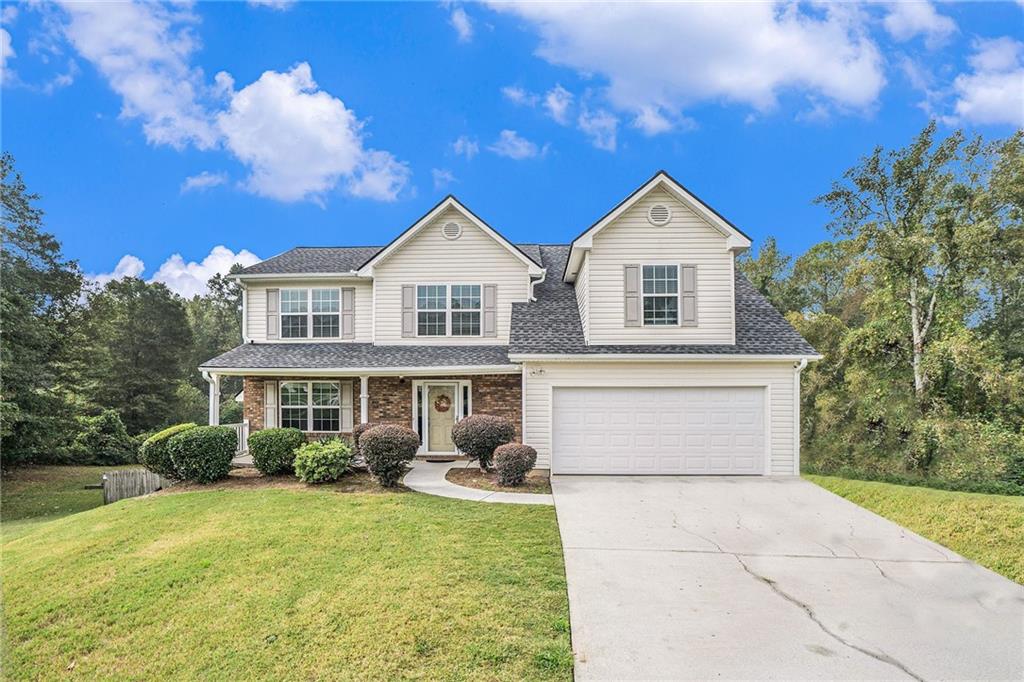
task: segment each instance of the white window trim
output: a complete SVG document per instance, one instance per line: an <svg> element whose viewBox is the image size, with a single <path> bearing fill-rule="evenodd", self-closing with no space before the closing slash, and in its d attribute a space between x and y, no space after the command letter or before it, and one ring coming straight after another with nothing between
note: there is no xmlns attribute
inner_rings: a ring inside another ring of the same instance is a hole
<svg viewBox="0 0 1024 682"><path fill-rule="evenodd" d="M344 399L342 382L321 379L308 381L292 380L286 380L278 382L278 424L283 426L283 410L288 408L303 409L307 410L306 421L306 428L301 430L305 433L346 433L343 429L345 423L344 416ZM312 387L313 383L327 383L337 386L339 399L338 412L339 430L313 430L313 408L328 409L336 409L331 406L313 406L313 394ZM306 384L307 401L305 405L284 405L283 400L283 387L288 384Z"/></svg>
<svg viewBox="0 0 1024 682"><path fill-rule="evenodd" d="M672 262L645 262L640 265L640 308L641 326L645 328L651 328L655 329L662 328L682 327L682 292L681 269L680 264ZM648 294L644 292L644 278L643 273L645 267L653 267L656 266L663 266L674 267L676 271L677 291L675 295L677 301L676 322L673 324L648 324L646 320L644 303L646 299L655 297L666 298L671 296L671 294Z"/></svg>
<svg viewBox="0 0 1024 682"><path fill-rule="evenodd" d="M341 339L341 312L342 298L341 287L330 287L313 286L309 287L288 287L279 289L279 310L278 314L279 320L278 338L283 341L311 340L320 341L335 341ZM305 315L307 319L306 335L302 337L290 336L284 336L284 316L298 316L304 313L283 313L283 295L284 291L306 291L306 311ZM335 313L313 312L313 290L325 290L337 292L339 310ZM338 322L338 336L313 337L313 315L332 315L336 317Z"/></svg>
<svg viewBox="0 0 1024 682"><path fill-rule="evenodd" d="M420 436L421 444L417 454L421 455L436 454L453 454L449 452L432 453L427 448L427 434L429 430L429 423L428 408L424 405L423 420L423 433L420 433L417 423L418 394L421 388L425 397L427 385L457 385L457 394L454 408L458 411L456 421L473 414L472 404L473 400L472 380L447 380L426 379L411 381L411 404L412 408L410 428Z"/></svg>
<svg viewBox="0 0 1024 682"><path fill-rule="evenodd" d="M483 338L484 286L481 282L456 282L420 282L413 285L413 291L415 302L415 336L419 338ZM423 309L422 312L445 312L445 335L439 335L419 334L419 316L420 312L418 290L420 286L445 286L445 301L446 307L442 309ZM451 292L453 286L479 286L480 294L479 299L480 303L479 307L475 309L460 308L452 309ZM452 312L477 312L480 316L480 333L473 335L468 334L452 335Z"/></svg>

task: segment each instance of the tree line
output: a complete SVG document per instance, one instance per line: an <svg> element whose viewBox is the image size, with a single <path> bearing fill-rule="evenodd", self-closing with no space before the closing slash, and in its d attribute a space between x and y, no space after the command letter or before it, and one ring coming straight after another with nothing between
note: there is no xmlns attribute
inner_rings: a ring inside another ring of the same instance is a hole
<svg viewBox="0 0 1024 682"><path fill-rule="evenodd" d="M805 470L917 482L967 489L1019 492L1024 480L1024 132L993 142L956 131L942 138L932 122L907 146L896 150L874 149L815 200L831 213L830 238L796 257L780 252L774 239L767 239L757 253L740 259L739 266L750 280L825 357L804 371L801 401L802 455Z"/></svg>
<svg viewBox="0 0 1024 682"><path fill-rule="evenodd" d="M98 286L84 278L77 262L65 256L57 239L45 230L39 195L30 192L16 168L13 156L5 152L0 159L3 249L0 253L0 430L4 468L17 463L112 463L132 457L140 438L169 424L194 421L202 423L207 419L208 386L196 368L202 362L241 343L241 290L237 284L218 274L209 280L207 294L184 299L162 284L129 277ZM222 422L240 421L242 408L232 399L240 388L238 379L222 381Z"/></svg>

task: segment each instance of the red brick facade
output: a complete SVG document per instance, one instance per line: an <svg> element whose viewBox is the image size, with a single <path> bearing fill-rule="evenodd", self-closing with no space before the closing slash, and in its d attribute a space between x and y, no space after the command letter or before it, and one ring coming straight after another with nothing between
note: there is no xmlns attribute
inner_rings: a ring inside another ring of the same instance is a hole
<svg viewBox="0 0 1024 682"><path fill-rule="evenodd" d="M370 376L368 383L369 407L368 422L412 425L413 381L428 380L462 380L471 382L471 404L473 413L503 416L511 420L516 428L517 439L521 439L522 409L521 376L517 374L494 374L490 375L455 376L445 375L421 377ZM266 381L283 380L311 380L306 377L245 377L243 411L245 419L249 420L250 432L264 428L265 403L264 398L264 385ZM360 424L360 383L358 378L346 377L337 380L344 382L351 382L353 387L353 424Z"/></svg>

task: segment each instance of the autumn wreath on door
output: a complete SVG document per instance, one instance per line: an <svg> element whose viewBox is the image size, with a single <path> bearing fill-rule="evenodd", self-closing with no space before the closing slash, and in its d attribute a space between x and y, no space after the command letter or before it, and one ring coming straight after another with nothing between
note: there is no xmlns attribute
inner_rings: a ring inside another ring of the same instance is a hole
<svg viewBox="0 0 1024 682"><path fill-rule="evenodd" d="M452 402L450 396L442 395L435 399L433 404L434 410L439 413L447 412L451 407Z"/></svg>

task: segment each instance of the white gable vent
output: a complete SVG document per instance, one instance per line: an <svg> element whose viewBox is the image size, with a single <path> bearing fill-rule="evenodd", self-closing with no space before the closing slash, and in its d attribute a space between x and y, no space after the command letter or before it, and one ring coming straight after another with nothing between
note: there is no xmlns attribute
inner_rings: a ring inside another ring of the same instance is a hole
<svg viewBox="0 0 1024 682"><path fill-rule="evenodd" d="M442 235L447 239L452 240L458 239L462 233L462 226L455 222L448 222L441 227Z"/></svg>
<svg viewBox="0 0 1024 682"><path fill-rule="evenodd" d="M647 217L650 223L657 226L662 226L668 223L671 217L671 212L668 206L661 204L655 204L649 208Z"/></svg>

